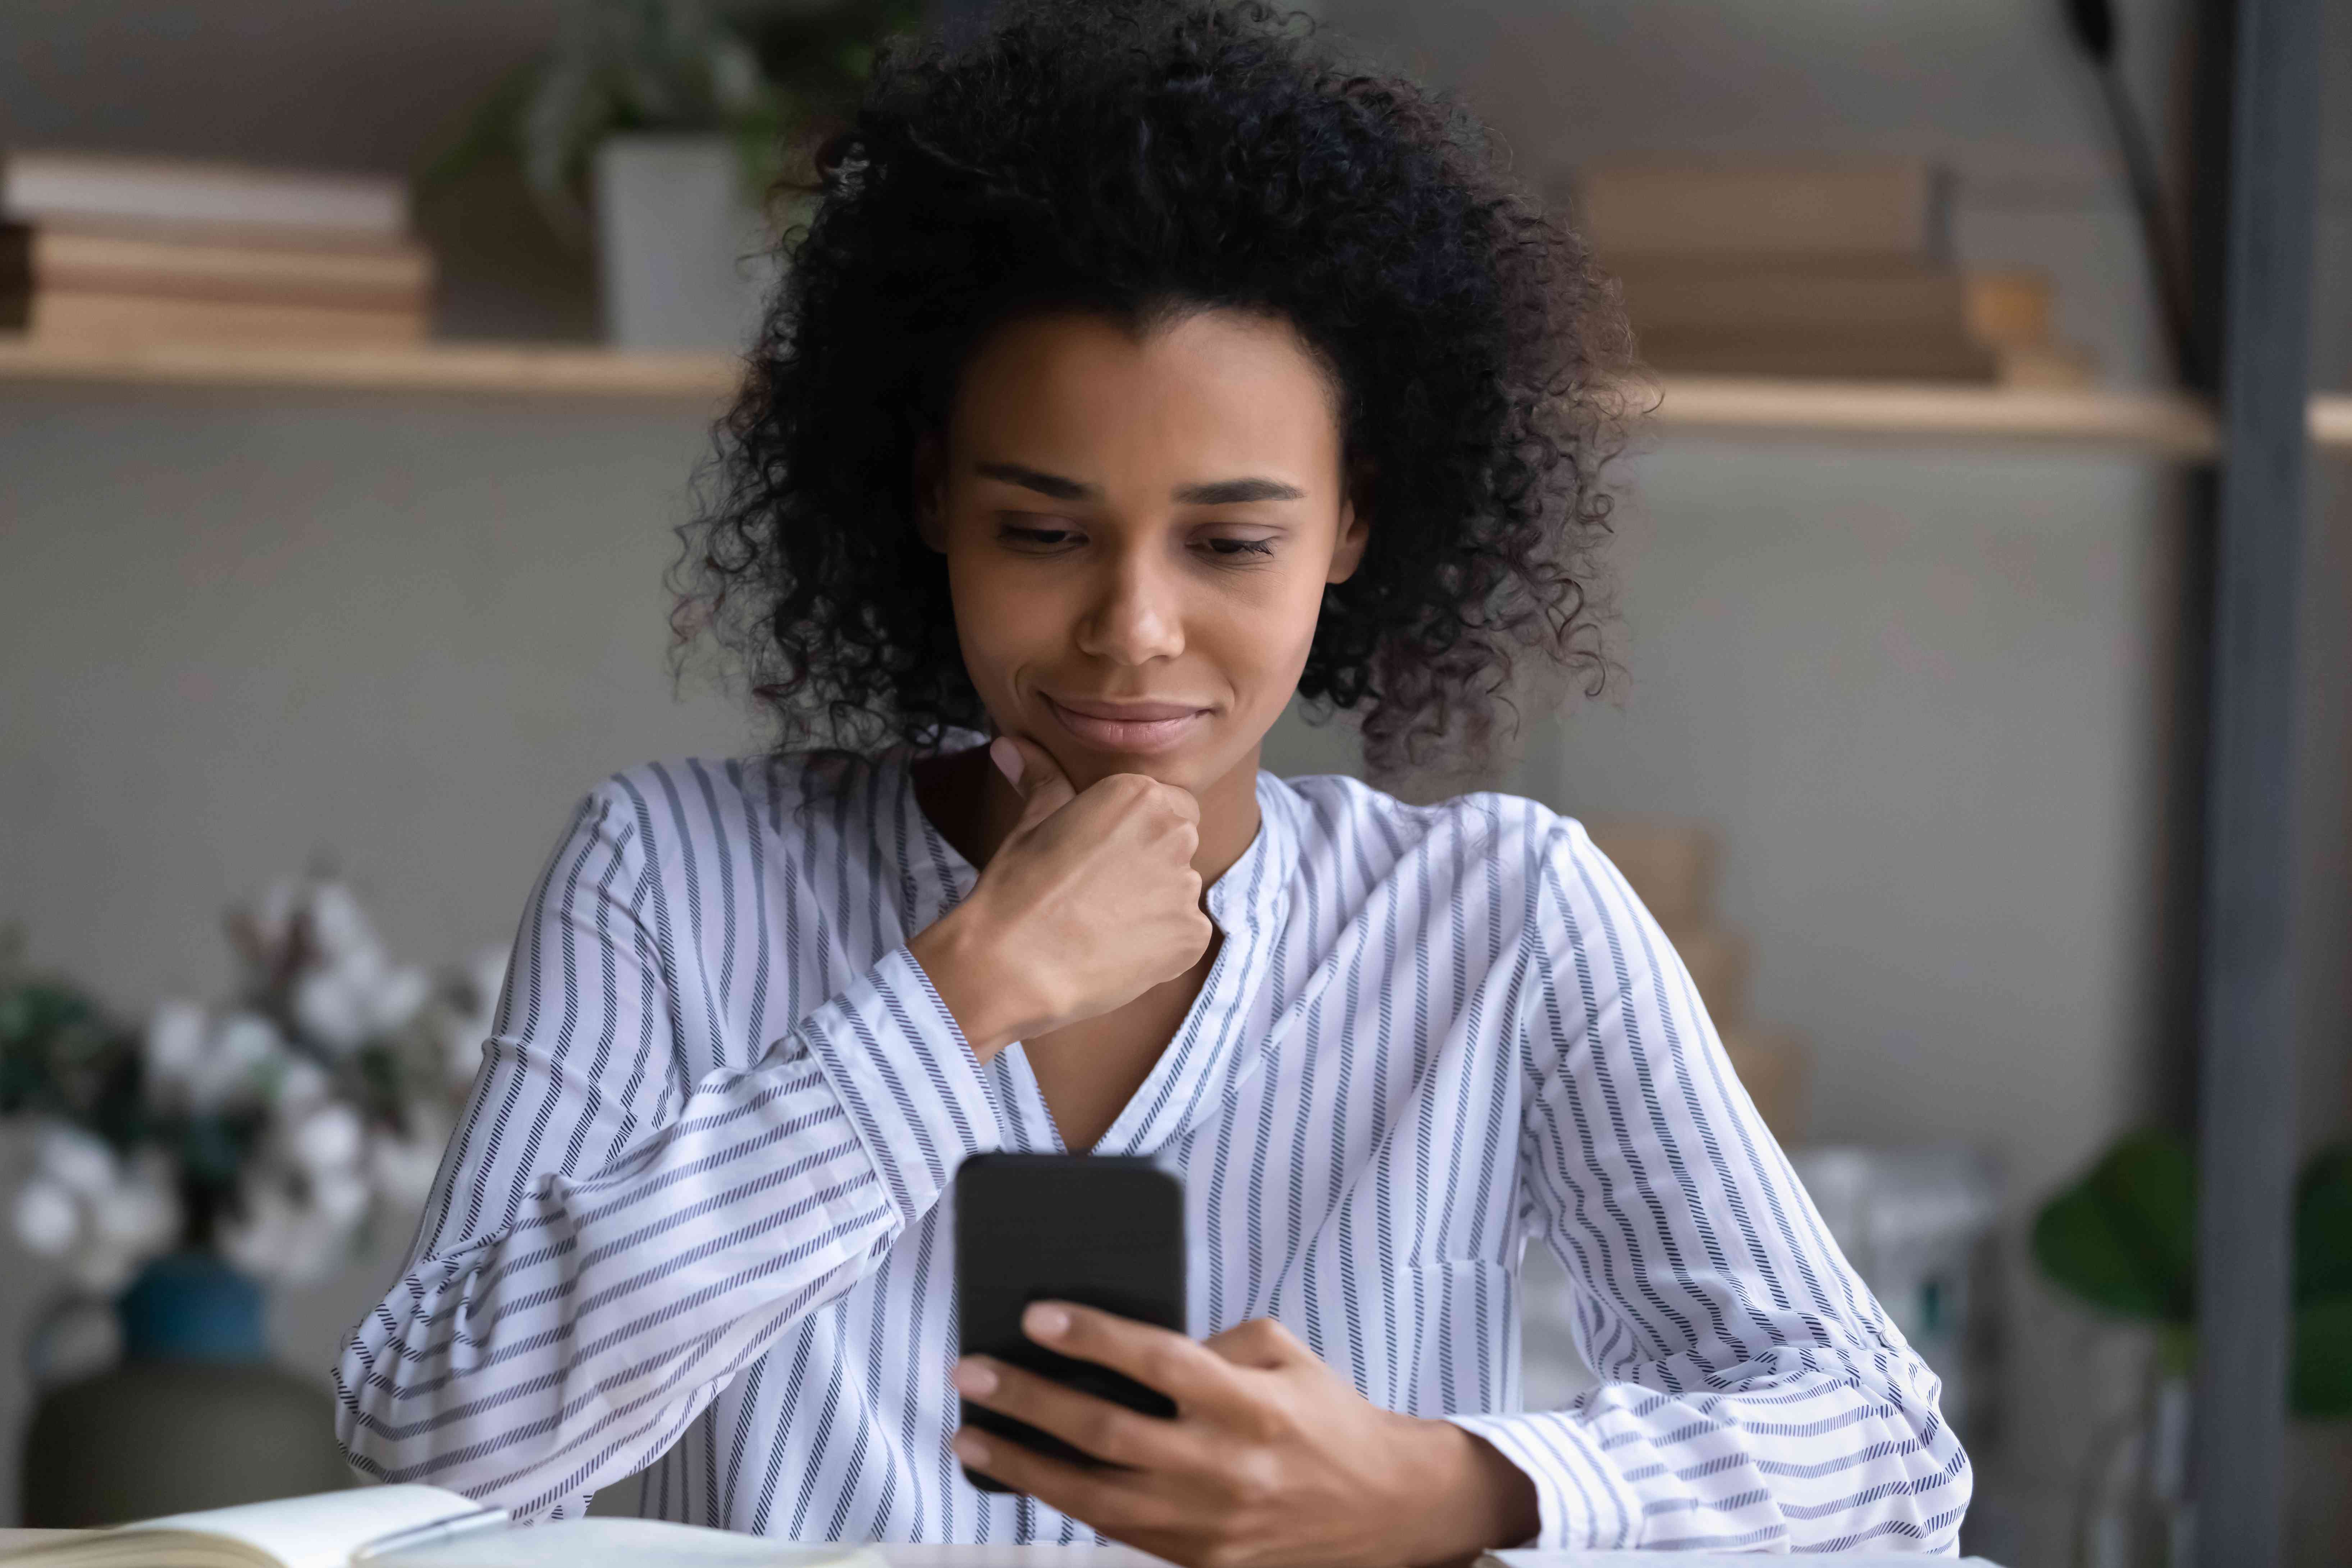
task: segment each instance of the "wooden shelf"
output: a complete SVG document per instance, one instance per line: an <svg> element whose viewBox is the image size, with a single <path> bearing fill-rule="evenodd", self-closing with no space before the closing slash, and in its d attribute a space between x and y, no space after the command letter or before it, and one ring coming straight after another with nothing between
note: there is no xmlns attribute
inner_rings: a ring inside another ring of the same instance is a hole
<svg viewBox="0 0 2352 1568"><path fill-rule="evenodd" d="M68 348L0 337L0 382L77 383L128 385L329 389L410 393L484 393L511 395L712 400L724 398L740 374L740 357L725 353L616 351L593 346L450 342L336 349L154 345L116 349Z"/></svg>
<svg viewBox="0 0 2352 1568"><path fill-rule="evenodd" d="M59 384L688 400L718 405L732 392L740 371L740 356L724 353L617 351L591 346L455 342L350 349L254 349L188 345L107 350L60 347L0 338L0 384ZM1661 378L1652 432L1851 439L1886 444L2009 442L2140 451L2186 459L2211 455L2218 440L2212 415L2198 399L2161 393L1685 376ZM2312 400L2312 435L2322 447L2352 452L2352 395L2327 395Z"/></svg>
<svg viewBox="0 0 2352 1568"><path fill-rule="evenodd" d="M2203 402L2180 395L1910 383L1848 383L1751 378L1663 377L1654 424L1664 431L1801 437L1860 437L1881 443L2010 441L2133 449L2181 458L2209 457L2218 445L2214 419Z"/></svg>

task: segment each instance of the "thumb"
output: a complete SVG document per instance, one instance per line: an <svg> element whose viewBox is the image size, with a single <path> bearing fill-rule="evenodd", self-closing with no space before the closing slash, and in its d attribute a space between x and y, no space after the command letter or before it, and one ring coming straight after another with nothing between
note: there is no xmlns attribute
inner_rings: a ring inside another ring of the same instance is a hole
<svg viewBox="0 0 2352 1568"><path fill-rule="evenodd" d="M1013 831L1024 832L1068 804L1075 796L1076 791L1050 753L1032 741L1013 736L1000 736L990 743L991 758L1024 799L1024 809Z"/></svg>

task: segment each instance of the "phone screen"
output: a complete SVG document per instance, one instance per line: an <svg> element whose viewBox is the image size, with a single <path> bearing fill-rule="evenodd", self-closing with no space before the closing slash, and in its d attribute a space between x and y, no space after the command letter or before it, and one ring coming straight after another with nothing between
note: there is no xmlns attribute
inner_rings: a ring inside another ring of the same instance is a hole
<svg viewBox="0 0 2352 1568"><path fill-rule="evenodd" d="M1146 1414L1172 1416L1175 1406L1164 1395L1108 1368L1056 1354L1027 1338L1019 1325L1024 1310L1041 1299L1075 1302L1180 1332L1185 1331L1185 1268L1182 1190L1179 1178L1145 1158L1111 1156L987 1153L968 1157L958 1170L954 1190L961 1353L987 1355ZM1086 1464L1088 1457L1034 1427L967 1402L962 1405L963 1423L1052 1457ZM1003 1484L966 1469L967 1478L981 1490L1005 1491Z"/></svg>

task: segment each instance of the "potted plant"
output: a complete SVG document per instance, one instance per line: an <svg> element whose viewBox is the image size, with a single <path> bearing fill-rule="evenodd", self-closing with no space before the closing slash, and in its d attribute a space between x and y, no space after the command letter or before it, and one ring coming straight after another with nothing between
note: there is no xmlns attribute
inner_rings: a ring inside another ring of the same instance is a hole
<svg viewBox="0 0 2352 1568"><path fill-rule="evenodd" d="M2179 1562L2186 1547L2185 1470L2197 1319L2195 1295L2196 1173L2191 1149L2173 1132L2135 1131L2119 1140L2084 1175L2047 1200L2032 1226L2032 1251L2042 1272L2061 1289L2104 1313L2149 1325L2157 1331L2150 1385L2135 1418L2103 1445L2084 1486L2076 1552L2085 1564ZM2352 1145L2326 1150L2307 1163L2298 1184L2294 1219L2294 1310L2289 1409L2303 1423L2339 1422L2352 1415Z"/></svg>
<svg viewBox="0 0 2352 1568"><path fill-rule="evenodd" d="M0 941L0 1114L30 1152L9 1206L17 1244L59 1268L68 1286L36 1330L29 1360L44 1389L25 1446L23 1510L27 1525L86 1525L346 1485L324 1388L271 1365L263 1341L264 1287L318 1279L343 1261L374 1224L410 1225L435 1177L457 1101L478 1062L504 973L502 952L439 976L393 961L347 885L317 876L277 885L228 917L243 981L227 1006L169 1000L138 1027L117 1019L73 984L28 972L11 932Z"/></svg>
<svg viewBox="0 0 2352 1568"><path fill-rule="evenodd" d="M814 186L814 153L853 105L882 40L918 19L915 0L852 0L719 11L695 0L570 0L550 50L509 73L489 95L461 138L425 173L427 182L453 178L488 157L512 156L559 233L578 241L593 235L606 340L631 348L743 347L778 277L781 239Z"/></svg>

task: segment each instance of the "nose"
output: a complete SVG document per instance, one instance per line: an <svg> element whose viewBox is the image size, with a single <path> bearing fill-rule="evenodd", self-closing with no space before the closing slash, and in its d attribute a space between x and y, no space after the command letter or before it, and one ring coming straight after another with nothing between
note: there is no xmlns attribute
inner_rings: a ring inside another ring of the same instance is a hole
<svg viewBox="0 0 2352 1568"><path fill-rule="evenodd" d="M1184 649L1181 584L1171 580L1173 574L1145 551L1129 549L1106 558L1076 632L1076 645L1083 653L1114 663L1133 666L1180 655Z"/></svg>

